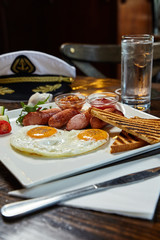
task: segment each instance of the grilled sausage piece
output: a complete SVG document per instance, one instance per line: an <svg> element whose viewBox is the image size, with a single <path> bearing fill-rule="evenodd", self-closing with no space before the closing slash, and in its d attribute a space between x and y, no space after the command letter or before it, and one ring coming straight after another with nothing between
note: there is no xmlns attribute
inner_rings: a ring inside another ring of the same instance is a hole
<svg viewBox="0 0 160 240"><path fill-rule="evenodd" d="M79 111L75 109L66 109L64 110L63 110L60 112L54 115L49 119L48 124L49 126L53 127L60 128L66 125L69 120L74 116L79 113Z"/></svg>
<svg viewBox="0 0 160 240"><path fill-rule="evenodd" d="M68 122L66 128L66 130L70 130L69 131L74 129L75 130L79 130L85 128L89 125L90 121L90 115L88 111L87 111L83 113L80 113L72 117Z"/></svg>
<svg viewBox="0 0 160 240"><path fill-rule="evenodd" d="M32 112L31 112L24 116L22 124L25 126L32 125L37 125L35 124L42 125L47 125L48 123L49 118L55 114L59 113L60 111L61 113L61 109L57 108L54 108L50 109L40 111Z"/></svg>
<svg viewBox="0 0 160 240"><path fill-rule="evenodd" d="M119 111L121 110L115 109L114 113L118 114L119 115L124 116L123 112Z"/></svg>
<svg viewBox="0 0 160 240"><path fill-rule="evenodd" d="M92 128L96 129L100 129L106 126L107 124L107 123L96 117L92 116L90 120L90 124ZM103 111L114 112L115 110L115 108L107 108Z"/></svg>
<svg viewBox="0 0 160 240"><path fill-rule="evenodd" d="M90 122L91 128L96 129L100 129L107 125L107 123L101 120L96 117L94 117L92 116L90 120Z"/></svg>

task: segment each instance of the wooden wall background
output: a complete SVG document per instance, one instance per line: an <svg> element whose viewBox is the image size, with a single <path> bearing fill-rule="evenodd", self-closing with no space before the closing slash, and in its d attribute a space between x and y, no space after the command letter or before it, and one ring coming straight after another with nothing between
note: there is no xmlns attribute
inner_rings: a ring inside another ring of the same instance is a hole
<svg viewBox="0 0 160 240"><path fill-rule="evenodd" d="M118 40L117 38L118 43L120 43L121 37L122 35L129 34L135 34L146 33L151 34L153 33L152 20L152 1L150 0L128 0L124 1L118 0L118 4L117 8L118 8L117 12L118 16L117 15L118 35Z"/></svg>
<svg viewBox="0 0 160 240"><path fill-rule="evenodd" d="M60 45L65 42L90 43L97 44L120 43L121 35L125 34L144 33L152 33L152 9L151 4L152 0L29 0L25 1L19 0L0 0L0 54L20 50L35 50L45 52L60 57L59 48ZM107 66L101 65L101 69L103 69L105 74L110 77L116 77L116 72L111 64Z"/></svg>

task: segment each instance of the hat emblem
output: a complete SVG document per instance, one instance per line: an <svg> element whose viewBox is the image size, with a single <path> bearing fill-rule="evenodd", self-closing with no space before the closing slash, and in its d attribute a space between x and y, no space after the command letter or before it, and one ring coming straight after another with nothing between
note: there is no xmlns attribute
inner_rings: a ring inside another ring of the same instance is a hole
<svg viewBox="0 0 160 240"><path fill-rule="evenodd" d="M21 55L17 57L16 58L12 64L11 69L14 73L21 74L30 74L34 72L35 71L35 67L31 61L24 55Z"/></svg>

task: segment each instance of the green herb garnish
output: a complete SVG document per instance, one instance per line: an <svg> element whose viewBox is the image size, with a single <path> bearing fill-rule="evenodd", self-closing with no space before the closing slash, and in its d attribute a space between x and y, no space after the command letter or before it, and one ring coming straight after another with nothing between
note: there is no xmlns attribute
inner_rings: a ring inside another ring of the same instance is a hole
<svg viewBox="0 0 160 240"><path fill-rule="evenodd" d="M31 112L40 111L40 110L44 110L45 108L42 109L39 105L41 105L47 102L47 101L49 97L48 97L43 101L39 101L37 104L33 106L27 105L23 102L21 102L22 109L20 114L17 120L16 121L17 124L24 125L22 124L24 116Z"/></svg>

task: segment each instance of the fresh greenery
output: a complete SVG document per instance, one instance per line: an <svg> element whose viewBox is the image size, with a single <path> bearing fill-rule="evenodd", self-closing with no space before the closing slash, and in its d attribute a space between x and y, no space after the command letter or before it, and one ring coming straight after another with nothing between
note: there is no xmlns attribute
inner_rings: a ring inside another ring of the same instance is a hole
<svg viewBox="0 0 160 240"><path fill-rule="evenodd" d="M21 102L22 109L20 114L17 120L16 119L16 123L22 125L24 116L31 112L39 111L42 110L42 107L38 106L41 105L47 102L47 101L49 97L47 97L44 101L40 101L35 105L33 106L27 105L23 102ZM43 110L45 109L44 107Z"/></svg>

